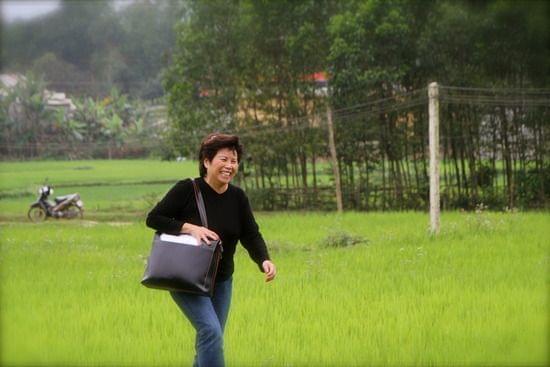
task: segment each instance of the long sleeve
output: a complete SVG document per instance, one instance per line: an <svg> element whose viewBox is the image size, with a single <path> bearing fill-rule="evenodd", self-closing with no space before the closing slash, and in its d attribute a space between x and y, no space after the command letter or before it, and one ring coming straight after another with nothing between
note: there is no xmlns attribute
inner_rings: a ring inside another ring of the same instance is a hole
<svg viewBox="0 0 550 367"><path fill-rule="evenodd" d="M265 260L269 260L269 254L264 240L259 230L246 195L242 189L232 185L223 193L219 194L209 186L203 178L195 178L202 193L208 219L208 228L218 234L222 242L223 254L218 268L217 281L227 280L234 273L234 255L239 241L248 252L252 260L256 262L263 273L262 264ZM147 226L159 232L178 235L184 223L202 226L195 199L193 185L190 178L176 183L148 214L146 221Z"/></svg>
<svg viewBox="0 0 550 367"><path fill-rule="evenodd" d="M149 213L146 220L146 225L160 232L171 234L179 234L181 228L184 223L183 221L175 218L181 218L182 209L191 194L191 180L183 180L185 181L180 181L173 186L163 198Z"/></svg>
<svg viewBox="0 0 550 367"><path fill-rule="evenodd" d="M255 220L247 197L243 191L241 199L241 215L242 225L240 242L245 247L248 252L250 257L257 263L261 271L263 272L262 263L266 260L270 260L269 254L264 240L259 230L259 227Z"/></svg>

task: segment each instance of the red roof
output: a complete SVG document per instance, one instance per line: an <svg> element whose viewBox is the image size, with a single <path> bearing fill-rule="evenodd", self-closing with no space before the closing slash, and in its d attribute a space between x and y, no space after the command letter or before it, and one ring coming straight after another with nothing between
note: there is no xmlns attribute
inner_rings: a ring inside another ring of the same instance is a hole
<svg viewBox="0 0 550 367"><path fill-rule="evenodd" d="M325 72L317 72L315 73L306 75L304 78L304 80L319 82L326 82L328 79L327 73Z"/></svg>

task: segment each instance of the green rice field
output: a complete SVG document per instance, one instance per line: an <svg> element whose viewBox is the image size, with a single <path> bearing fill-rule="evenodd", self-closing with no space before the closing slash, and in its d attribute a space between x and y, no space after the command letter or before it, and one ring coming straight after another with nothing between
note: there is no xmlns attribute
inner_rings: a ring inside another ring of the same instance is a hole
<svg viewBox="0 0 550 367"><path fill-rule="evenodd" d="M36 200L38 189L46 183L54 187L54 196L78 192L81 196L85 206L84 218L96 220L135 220L143 216L158 199L179 179L197 176L197 163L192 161L174 162L147 160L91 160L87 161L47 161L25 162L0 162L0 220L8 221L12 220L25 221L30 203Z"/></svg>
<svg viewBox="0 0 550 367"><path fill-rule="evenodd" d="M550 215L546 212L483 212L443 212L441 233L435 237L428 234L428 213L416 212L389 213L332 213L298 212L255 213L278 270L277 278L268 284L242 247L237 251L233 300L225 337L227 366L546 366L550 361L548 303L550 279ZM194 330L166 292L144 288L140 284L153 232L144 226L144 216L154 198L164 193L172 183L147 183L174 180L196 173L194 162L112 161L0 163L0 192L13 194L0 197L0 333L0 366L190 366L193 358ZM67 185L55 193L81 192L88 209L83 220L51 220L36 224L26 221L26 209L35 196L23 193L41 183L44 176ZM98 182L97 186L78 186L83 182Z"/></svg>

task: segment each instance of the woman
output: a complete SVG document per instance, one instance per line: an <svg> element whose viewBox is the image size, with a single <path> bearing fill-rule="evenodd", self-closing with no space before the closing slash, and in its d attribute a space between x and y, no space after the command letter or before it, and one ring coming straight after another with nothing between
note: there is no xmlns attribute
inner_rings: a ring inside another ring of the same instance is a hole
<svg viewBox="0 0 550 367"><path fill-rule="evenodd" d="M148 226L160 232L172 234L187 233L195 237L200 242L221 239L223 247L223 255L219 265L213 297L209 297L180 292L171 292L172 297L196 330L195 357L194 366L224 366L223 347L223 333L229 310L232 290L232 276L234 269L234 255L238 240L246 248L250 256L264 273L266 282L273 280L276 273L276 267L270 260L266 246L253 215L246 194L239 188L229 183L237 172L242 153L242 147L237 136L215 133L207 136L202 142L199 153L199 168L200 178L196 179L204 199L209 228L201 226L200 216L195 201L192 183L190 179L179 181L151 211L148 215L146 222Z"/></svg>

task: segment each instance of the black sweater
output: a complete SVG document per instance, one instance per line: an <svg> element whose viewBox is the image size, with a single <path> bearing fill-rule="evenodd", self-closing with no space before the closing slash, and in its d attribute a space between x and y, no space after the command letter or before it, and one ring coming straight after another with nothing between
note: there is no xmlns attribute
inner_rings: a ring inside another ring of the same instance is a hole
<svg viewBox="0 0 550 367"><path fill-rule="evenodd" d="M220 195L206 183L203 178L196 178L203 196L209 229L217 233L222 241L223 253L218 270L217 281L227 280L234 272L234 256L236 245L239 240L247 250L251 258L257 263L261 270L263 261L268 260L269 256L265 243L253 215L248 199L242 189L230 184L227 190ZM196 225L202 225L196 203L191 179L186 179L175 184L164 197L150 212L147 217L146 224L160 233L179 234L183 224L188 223Z"/></svg>

